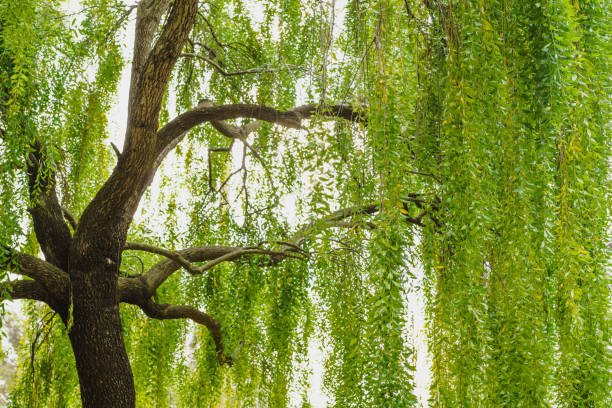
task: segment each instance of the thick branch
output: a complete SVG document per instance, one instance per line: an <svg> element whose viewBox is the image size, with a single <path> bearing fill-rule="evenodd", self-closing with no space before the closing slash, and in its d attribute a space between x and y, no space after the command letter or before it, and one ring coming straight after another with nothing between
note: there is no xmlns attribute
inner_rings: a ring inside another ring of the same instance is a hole
<svg viewBox="0 0 612 408"><path fill-rule="evenodd" d="M19 274L33 279L43 287L46 291L50 295L59 302L68 298L69 288L69 281L68 274L64 271L50 263L42 260L34 256L11 251L6 261L0 267L13 273Z"/></svg>
<svg viewBox="0 0 612 408"><path fill-rule="evenodd" d="M27 299L41 301L49 304L52 302L49 293L44 288L44 287L34 280L20 280L16 281L3 283L0 290L5 291L10 295L11 299L17 300L18 299Z"/></svg>
<svg viewBox="0 0 612 408"><path fill-rule="evenodd" d="M200 246L173 252L179 255L190 263L199 262L210 261L234 252L241 249L237 247L215 246ZM152 292L156 289L174 272L181 268L182 264L171 259L166 259L156 264L148 270L144 277L147 286Z"/></svg>
<svg viewBox="0 0 612 408"><path fill-rule="evenodd" d="M142 149L141 143L148 142L143 138L151 138L150 132L156 129L158 122L158 116L164 91L173 68L187 39L195 20L197 11L197 0L176 0L173 4L166 23L160 36L153 48L148 54L140 72L136 73L137 77L136 82L131 84L137 88L131 91L133 97L128 118L128 129L124 148L124 152L137 148ZM152 9L155 19L160 18L163 11L167 6L168 0L159 0L152 3ZM149 25L143 22L143 30L148 29ZM148 47L145 43L142 47L144 53ZM139 16L141 11L139 6Z"/></svg>
<svg viewBox="0 0 612 408"><path fill-rule="evenodd" d="M73 248L78 248L81 253L71 259L71 273L85 273L93 259L100 263L108 260L108 270L100 270L100 279L115 280L117 271L112 265L117 265L128 228L141 197L152 179L155 169L156 158L159 152L155 150L155 141L162 98L173 67L178 58L195 20L198 0L175 0L159 38L148 55L137 80L137 88L130 104L124 149L112 174L83 213L75 235ZM100 295L104 297L111 297L114 284L102 285L107 293ZM147 3L153 7L163 8L164 0Z"/></svg>
<svg viewBox="0 0 612 408"><path fill-rule="evenodd" d="M231 364L230 360L225 358L221 335L221 328L219 322L209 315L190 306L186 306L155 303L151 298L154 293L148 286L144 277L132 277L130 278L120 278L118 284L118 289L120 302L132 304L140 307L146 315L152 318L163 320L168 319L189 319L208 328L215 343L217 353L220 364L226 363Z"/></svg>
<svg viewBox="0 0 612 408"><path fill-rule="evenodd" d="M135 250L148 252L160 255L165 257L177 263L184 268L191 274L200 274L201 272L198 267L193 265L178 252L176 252L146 244L134 242L126 242L123 250Z"/></svg>
<svg viewBox="0 0 612 408"><path fill-rule="evenodd" d="M262 105L243 104L223 105L212 105L208 102L200 104L192 110L180 115L171 121L158 132L157 149L158 154L162 152L164 148L193 127L205 122L216 122L230 119L245 118L252 118L296 129L302 129L302 120L309 118L317 114L328 117L343 118L352 121L365 121L365 117L348 105L320 105L312 104L300 106L287 111L281 111Z"/></svg>
<svg viewBox="0 0 612 408"><path fill-rule="evenodd" d="M280 259L290 257L297 257L293 250L275 251L257 247L245 247L202 246L190 248L178 251L172 251L150 245L138 243L129 242L125 245L124 250L139 250L153 253L161 255L169 259L160 262L153 266L143 277L148 291L152 293L173 273L182 267L186 269L191 275L198 275L224 262L228 262L235 261L249 255L267 255L275 259ZM210 261L202 266L193 265L194 262L203 262Z"/></svg>
<svg viewBox="0 0 612 408"><path fill-rule="evenodd" d="M161 20L162 15L169 8L170 0L143 0L138 4L135 28L134 46L132 66L131 82L128 109L131 109L138 87L138 82L143 68L151 50L153 38Z"/></svg>
<svg viewBox="0 0 612 408"><path fill-rule="evenodd" d="M68 265L68 256L71 240L70 231L63 217L63 213L55 191L55 169L49 168L42 144L37 141L32 147L32 151L28 154L27 161L28 183L32 207L28 209L32 216L34 229L36 236L46 260L58 267L66 270Z"/></svg>
<svg viewBox="0 0 612 408"><path fill-rule="evenodd" d="M224 357L224 350L221 335L221 327L220 323L209 315L191 306L180 305L160 304L156 303L150 299L140 307L148 317L162 320L171 319L189 319L206 327L209 331L214 341L218 360L221 365L226 363L231 364L231 360Z"/></svg>

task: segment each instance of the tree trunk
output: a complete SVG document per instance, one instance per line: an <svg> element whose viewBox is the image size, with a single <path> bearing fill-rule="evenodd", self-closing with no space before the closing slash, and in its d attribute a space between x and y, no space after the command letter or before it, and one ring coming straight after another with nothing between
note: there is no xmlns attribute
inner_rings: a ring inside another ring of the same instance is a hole
<svg viewBox="0 0 612 408"><path fill-rule="evenodd" d="M104 265L96 265L86 273L72 273L71 281L73 306L72 323L69 334L76 362L76 366L79 378L82 403L84 408L135 408L135 391L133 377L123 338L116 286L116 267L107 257ZM106 275L103 280L105 286L102 291L100 278L102 274Z"/></svg>

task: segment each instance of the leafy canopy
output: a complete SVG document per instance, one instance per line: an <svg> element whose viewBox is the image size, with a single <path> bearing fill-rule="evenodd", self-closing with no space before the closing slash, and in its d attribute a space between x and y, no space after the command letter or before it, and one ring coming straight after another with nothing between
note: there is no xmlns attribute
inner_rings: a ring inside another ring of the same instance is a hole
<svg viewBox="0 0 612 408"><path fill-rule="evenodd" d="M144 198L128 238L173 250L201 245L278 246L298 238L303 256L276 263L264 254L218 265L199 277L175 273L157 291L158 298L205 309L221 323L224 345L234 364L219 366L214 342L206 328L183 321L151 321L133 306L121 305L124 335L136 382L138 406L285 406L292 401L306 408L308 401L310 347L319 343L325 348L324 386L333 407L414 407L414 341L408 337L408 298L422 292L427 300L427 334L431 365L430 399L423 402L430 407L610 407L610 316L608 227L609 181L609 5L607 1L410 1L402 0L329 2L213 0L201 3L196 23L166 91L160 126L206 97L216 104L255 103L286 110L303 103L335 102L349 104L363 113L366 121L324 123L314 116L303 131L262 123L244 139L230 139L210 123L194 128L174 151ZM116 160L108 140L108 114L116 99L132 7L116 0L83 0L78 14L67 14L59 1L3 0L0 4L0 202L0 245L37 255L39 250L26 209L30 205L23 160L34 139L43 141L56 176L61 204L78 217L109 174ZM10 407L77 406L80 402L74 360L63 324L44 307L28 302L25 308L28 319L20 351L19 370ZM155 254L123 252L122 272L139 274L160 260ZM377 210L332 224L327 217L336 210L375 203ZM422 266L423 280L412 274Z"/></svg>

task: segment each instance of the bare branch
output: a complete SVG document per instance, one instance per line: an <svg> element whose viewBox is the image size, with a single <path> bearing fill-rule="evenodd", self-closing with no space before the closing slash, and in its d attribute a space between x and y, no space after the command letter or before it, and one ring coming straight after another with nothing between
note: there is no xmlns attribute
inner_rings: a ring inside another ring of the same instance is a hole
<svg viewBox="0 0 612 408"><path fill-rule="evenodd" d="M126 242L123 250L135 250L148 252L160 255L165 257L179 264L186 270L191 274L195 275L201 273L198 268L192 265L188 260L183 257L180 253L161 248L146 244L134 242Z"/></svg>
<svg viewBox="0 0 612 408"><path fill-rule="evenodd" d="M202 60L209 64L222 75L227 77L253 74L278 72L285 71L294 71L303 69L303 67L297 66L291 66L275 68L269 68L265 67L259 68L252 68L243 70L235 71L227 71L216 62L213 60L205 56L200 54L190 53L183 53L180 57L190 58L194 58Z"/></svg>
<svg viewBox="0 0 612 408"><path fill-rule="evenodd" d="M209 261L240 249L236 247L216 246L200 246L181 250L175 252L180 255L189 262L198 262ZM159 287L170 275L182 267L181 264L171 259L166 259L151 267L144 276L148 288L153 291Z"/></svg>
<svg viewBox="0 0 612 408"><path fill-rule="evenodd" d="M286 250L280 251L275 251L257 247L238 247L206 246L190 248L178 251L172 251L141 243L127 242L123 250L139 250L157 254L166 257L168 260L162 261L155 265L145 274L144 278L148 288L152 291L156 290L169 276L177 270L182 267L188 271L191 275L199 275L212 268L224 262L235 261L247 255L268 255L274 259L291 258L303 258L303 256L298 256ZM192 263L204 261L211 261L201 266L197 266Z"/></svg>
<svg viewBox="0 0 612 408"><path fill-rule="evenodd" d="M262 105L243 104L223 105L211 105L209 101L205 101L205 103L201 103L193 109L178 116L157 132L157 149L158 155L164 150L166 146L192 128L204 122L217 122L230 119L245 118L253 118L291 128L302 129L302 120L309 118L317 114L332 118L341 118L357 122L364 122L366 117L348 105L323 105L309 104L294 108L288 111L281 111ZM230 130L229 134L236 135L232 128L225 128ZM254 127L258 125L250 125Z"/></svg>
<svg viewBox="0 0 612 408"><path fill-rule="evenodd" d="M189 319L204 326L209 330L214 342L218 360L221 365L226 364L231 365L231 359L224 356L224 349L221 336L221 327L220 323L209 315L193 307L183 305L159 304L149 299L144 304L140 306L147 316L153 318L162 320L171 319Z"/></svg>

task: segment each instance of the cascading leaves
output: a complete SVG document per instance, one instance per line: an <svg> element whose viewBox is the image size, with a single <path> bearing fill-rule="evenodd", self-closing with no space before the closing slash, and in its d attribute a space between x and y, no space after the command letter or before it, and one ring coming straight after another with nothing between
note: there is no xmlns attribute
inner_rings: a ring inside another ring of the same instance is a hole
<svg viewBox="0 0 612 408"><path fill-rule="evenodd" d="M203 276L174 273L156 293L158 301L192 305L214 316L221 323L224 347L234 364L220 367L210 332L189 322L149 320L134 306L121 305L124 337L133 368L139 407L260 407L309 406L311 358L317 348L324 350L323 385L330 407L416 407L414 355L409 334L408 292L423 268L431 374L429 400L420 404L433 407L606 407L610 405L610 312L608 228L609 176L609 9L602 2L493 0L483 1L402 0L329 2L219 0L205 2L164 97L161 124L206 98L216 103L258 103L285 110L304 103L349 103L367 118L367 123L325 122L313 117L302 132L265 124L246 138L251 147L221 135L210 123L194 129L172 153L145 197L128 237L170 249L204 245L281 245L302 233L300 244L309 257L276 262L265 255L216 266ZM6 1L0 5L0 124L12 133L0 143L1 244L25 242L23 251L39 253L28 223L22 222L28 197L21 170L23 147L43 131L57 175L61 203L78 216L116 163L107 142L108 115L124 63L121 42L128 9L119 1L87 0L74 20L60 12L55 1ZM29 305L18 376L10 407L78 406L78 381L63 325L46 310ZM337 209L377 204L377 215L355 214L340 228L308 223ZM122 274L139 274L160 260L156 255L123 253Z"/></svg>

